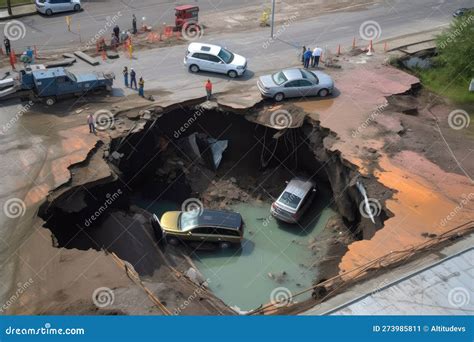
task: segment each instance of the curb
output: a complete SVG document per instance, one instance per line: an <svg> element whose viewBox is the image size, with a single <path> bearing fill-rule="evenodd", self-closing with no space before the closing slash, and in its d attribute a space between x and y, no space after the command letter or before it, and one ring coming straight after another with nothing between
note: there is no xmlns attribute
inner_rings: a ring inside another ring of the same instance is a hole
<svg viewBox="0 0 474 342"><path fill-rule="evenodd" d="M34 11L35 12L31 12L13 15L6 17L4 17L0 18L0 22L6 21L23 17L38 14L38 12Z"/></svg>

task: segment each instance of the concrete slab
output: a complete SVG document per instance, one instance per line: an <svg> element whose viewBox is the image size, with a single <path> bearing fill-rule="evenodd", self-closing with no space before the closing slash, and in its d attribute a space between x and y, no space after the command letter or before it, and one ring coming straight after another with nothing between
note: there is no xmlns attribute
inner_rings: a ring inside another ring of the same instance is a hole
<svg viewBox="0 0 474 342"><path fill-rule="evenodd" d="M85 53L81 51L76 51L75 50L74 55L84 61L93 66L99 65L100 63L96 58L92 57Z"/></svg>

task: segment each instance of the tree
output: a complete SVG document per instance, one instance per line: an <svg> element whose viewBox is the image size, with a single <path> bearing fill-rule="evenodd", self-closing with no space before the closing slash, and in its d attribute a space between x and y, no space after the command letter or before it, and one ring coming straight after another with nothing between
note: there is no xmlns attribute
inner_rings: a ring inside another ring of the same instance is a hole
<svg viewBox="0 0 474 342"><path fill-rule="evenodd" d="M9 15L11 16L12 14L11 4L11 0L7 0L7 10Z"/></svg>
<svg viewBox="0 0 474 342"><path fill-rule="evenodd" d="M472 77L474 74L474 64L472 59L474 55L474 11L469 11L463 15L454 19L448 29L444 31L438 36L436 41L437 45L438 55L435 60L435 63L444 68L449 78L456 78L459 76L465 76Z"/></svg>

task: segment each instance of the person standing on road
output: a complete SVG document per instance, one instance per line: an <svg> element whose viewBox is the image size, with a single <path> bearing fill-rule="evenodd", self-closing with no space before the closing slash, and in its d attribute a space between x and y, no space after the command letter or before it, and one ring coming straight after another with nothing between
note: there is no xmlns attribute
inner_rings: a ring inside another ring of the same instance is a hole
<svg viewBox="0 0 474 342"><path fill-rule="evenodd" d="M119 38L120 33L120 30L118 25L115 25L113 29L113 32L119 42L120 42L120 36Z"/></svg>
<svg viewBox="0 0 474 342"><path fill-rule="evenodd" d="M312 53L310 48L307 48L306 52L304 54L304 68L309 68L310 61L312 56Z"/></svg>
<svg viewBox="0 0 474 342"><path fill-rule="evenodd" d="M207 97L208 102L211 98L212 94L212 84L210 80L211 79L208 79L205 85L205 86Z"/></svg>
<svg viewBox="0 0 474 342"><path fill-rule="evenodd" d="M132 17L132 32L133 34L137 34L137 23L135 14L133 14Z"/></svg>
<svg viewBox="0 0 474 342"><path fill-rule="evenodd" d="M9 38L5 36L4 39L4 43L6 55L10 55L11 53L11 46Z"/></svg>
<svg viewBox="0 0 474 342"><path fill-rule="evenodd" d="M124 83L126 87L129 87L128 78L129 74L127 66L125 66L123 70Z"/></svg>
<svg viewBox="0 0 474 342"><path fill-rule="evenodd" d="M89 127L89 132L92 133L96 134L95 121L94 116L91 114L89 114L87 118L87 122Z"/></svg>
<svg viewBox="0 0 474 342"><path fill-rule="evenodd" d="M306 47L304 45L302 48L302 52L301 59L302 65L304 65L304 55L306 51Z"/></svg>
<svg viewBox="0 0 474 342"><path fill-rule="evenodd" d="M138 93L139 91L139 96L144 97L144 86L145 82L143 78L144 77L140 77L139 82L139 86Z"/></svg>
<svg viewBox="0 0 474 342"><path fill-rule="evenodd" d="M318 67L319 65L319 61L322 53L322 49L320 47L316 46L312 53L313 59L312 67Z"/></svg>
<svg viewBox="0 0 474 342"><path fill-rule="evenodd" d="M137 90L137 88L136 73L133 68L131 68L130 75L130 88L133 88L134 85L134 89Z"/></svg>

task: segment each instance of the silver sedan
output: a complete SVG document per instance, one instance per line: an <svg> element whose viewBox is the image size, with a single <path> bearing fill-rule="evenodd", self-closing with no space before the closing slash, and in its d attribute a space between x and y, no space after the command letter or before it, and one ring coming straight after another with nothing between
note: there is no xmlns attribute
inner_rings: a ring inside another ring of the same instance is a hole
<svg viewBox="0 0 474 342"><path fill-rule="evenodd" d="M305 69L295 68L285 69L274 74L270 75L261 76L257 84L262 96L274 99L279 102L286 98L296 97L317 96L325 97L332 93L334 88L334 83L330 76L320 71L310 71Z"/></svg>

